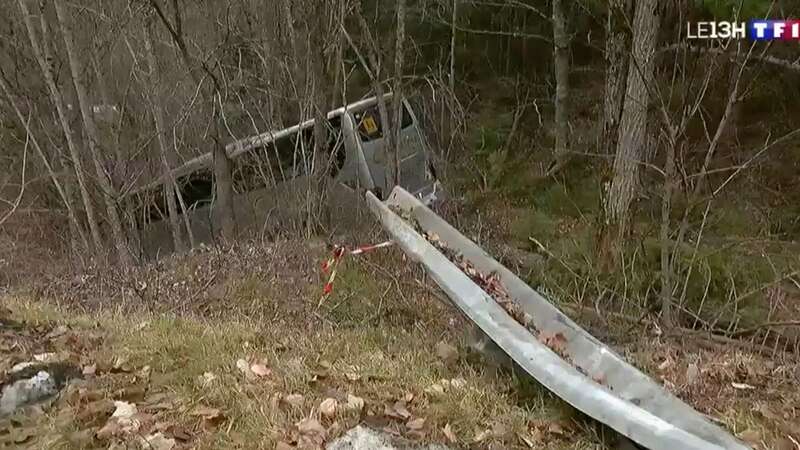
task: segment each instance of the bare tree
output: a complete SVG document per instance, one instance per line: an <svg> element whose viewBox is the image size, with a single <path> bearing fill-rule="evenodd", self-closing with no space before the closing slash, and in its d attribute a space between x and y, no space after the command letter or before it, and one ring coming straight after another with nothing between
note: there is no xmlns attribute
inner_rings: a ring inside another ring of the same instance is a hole
<svg viewBox="0 0 800 450"><path fill-rule="evenodd" d="M189 52L184 36L181 6L179 0L173 0L173 17L171 22L167 17L164 9L159 0L150 0L150 5L171 37L177 48L182 61L194 83L199 87L204 86L204 80L197 74L197 68L211 80L211 86L205 89L206 102L211 106L213 111L210 129L213 148L213 158L215 189L215 215L220 224L222 239L229 240L233 239L236 233L236 222L233 201L233 180L231 166L220 131L223 127L223 114L221 107L223 102L224 92L223 86L213 67L207 61L193 57Z"/></svg>
<svg viewBox="0 0 800 450"><path fill-rule="evenodd" d="M569 129L568 117L569 85L569 38L566 28L566 18L561 0L552 0L552 17L554 52L554 62L556 87L555 104L555 151L556 163L549 172L553 173L565 164L569 155L569 143L568 139Z"/></svg>
<svg viewBox="0 0 800 450"><path fill-rule="evenodd" d="M452 0L452 9L450 37L449 80L449 86L451 93L455 93L455 59L456 39L458 12L458 0Z"/></svg>
<svg viewBox="0 0 800 450"><path fill-rule="evenodd" d="M56 109L58 117L70 155L71 160L75 173L94 246L96 251L100 251L103 247L103 242L85 175L81 158L75 141L64 101L61 92L56 83L52 72L52 68L48 61L52 61L52 56L48 54L47 38L48 32L48 27L44 12L40 10L40 18L43 47L40 47L31 15L26 4L25 0L17 0L21 11L33 53L42 73L52 102Z"/></svg>
<svg viewBox="0 0 800 450"><path fill-rule="evenodd" d="M361 12L360 4L356 6L355 11L360 27L362 38L366 41L369 64L362 56L355 44L350 40L350 44L357 54L364 69L370 79L372 87L378 99L377 104L381 123L384 124L384 128L388 126L389 122L389 114L384 97L385 91L382 82L382 67L380 53L377 43L377 38L372 35L370 28L362 11ZM389 186L381 186L381 188L386 188ZM349 39L349 34L344 35Z"/></svg>
<svg viewBox="0 0 800 450"><path fill-rule="evenodd" d="M79 222L70 197L58 179L48 158L44 151L41 147L30 125L30 120L25 118L20 109L15 98L11 93L11 89L4 75L0 72L0 86L13 110L18 119L24 128L32 146L41 159L53 184L63 203L67 211L71 229L76 233L80 243L84 249L89 249L89 244L84 231Z"/></svg>
<svg viewBox="0 0 800 450"><path fill-rule="evenodd" d="M606 29L605 54L606 58L603 118L603 126L600 147L603 153L611 155L616 151L616 143L619 131L619 127L625 95L626 78L628 73L628 56L626 49L628 42L626 29L630 0L611 0L608 5Z"/></svg>
<svg viewBox="0 0 800 450"><path fill-rule="evenodd" d="M149 90L145 93L148 105L151 110L158 138L159 154L163 172L164 182L163 193L167 205L169 222L175 251L182 253L185 249L184 241L182 237L178 207L175 194L180 195L168 156L169 152L169 146L166 139L163 108L157 102ZM148 22L145 26L145 36L144 41L150 84L153 89L159 85L158 69L152 43L152 25Z"/></svg>
<svg viewBox="0 0 800 450"><path fill-rule="evenodd" d="M399 185L401 180L400 155L400 134L402 123L402 99L403 97L402 86L405 32L406 0L397 0L397 6L396 17L397 27L395 43L395 72L394 76L392 105L393 123L390 140L389 138L392 155L392 162L391 177L393 185ZM391 187L387 185L387 190Z"/></svg>
<svg viewBox="0 0 800 450"><path fill-rule="evenodd" d="M637 190L639 167L644 161L648 141L647 132L648 106L650 97L649 90L653 85L653 76L655 60L655 48L660 20L657 9L658 0L640 0L636 5L633 26L633 47L628 72L625 98L619 130L619 136L613 169L613 177L608 194L608 210L611 216L610 221L620 240L628 228L629 209Z"/></svg>
<svg viewBox="0 0 800 450"><path fill-rule="evenodd" d="M107 218L111 231L120 264L124 267L132 265L133 261L117 207L116 201L119 197L111 179L104 169L101 159L102 155L99 145L99 134L94 119L85 86L82 79L84 69L76 50L68 17L61 0L54 0L53 2L63 38L76 93L87 139L91 158L94 163L97 179L106 208Z"/></svg>

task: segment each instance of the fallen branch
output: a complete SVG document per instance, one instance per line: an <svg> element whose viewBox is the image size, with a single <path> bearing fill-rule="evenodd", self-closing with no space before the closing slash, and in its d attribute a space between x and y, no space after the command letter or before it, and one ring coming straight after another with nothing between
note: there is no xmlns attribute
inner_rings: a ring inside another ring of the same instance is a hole
<svg viewBox="0 0 800 450"><path fill-rule="evenodd" d="M800 320L794 320L790 321L783 321L767 322L748 328L730 333L728 333L728 336L733 338L752 334L766 328L782 328L796 326L800 326Z"/></svg>
<svg viewBox="0 0 800 450"><path fill-rule="evenodd" d="M721 56L725 56L731 60L743 60L740 55L728 53L727 51L717 48L692 46L687 44L674 44L658 50L664 52L678 50L685 50L698 53L709 53ZM758 61L778 67L800 73L800 60L794 61L786 60L768 55L753 55L748 59Z"/></svg>

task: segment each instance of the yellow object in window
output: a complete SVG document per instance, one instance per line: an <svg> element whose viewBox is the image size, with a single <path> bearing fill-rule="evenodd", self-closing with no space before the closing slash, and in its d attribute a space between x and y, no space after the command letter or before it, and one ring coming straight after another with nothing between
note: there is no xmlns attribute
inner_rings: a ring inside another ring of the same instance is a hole
<svg viewBox="0 0 800 450"><path fill-rule="evenodd" d="M377 124L374 119L370 116L365 116L363 120L363 124L365 131L369 134L373 134L377 132L378 128Z"/></svg>

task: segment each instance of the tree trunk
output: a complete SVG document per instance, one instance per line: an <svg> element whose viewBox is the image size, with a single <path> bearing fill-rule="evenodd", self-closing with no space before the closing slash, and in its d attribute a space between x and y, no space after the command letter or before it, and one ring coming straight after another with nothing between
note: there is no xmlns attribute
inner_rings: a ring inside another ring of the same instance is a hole
<svg viewBox="0 0 800 450"><path fill-rule="evenodd" d="M395 45L395 72L394 76L392 104L393 124L389 141L391 144L390 148L392 160L391 178L392 182L387 188L387 193L394 186L400 185L401 179L400 156L400 147L402 144L400 140L400 135L402 123L402 102L403 96L402 87L403 65L403 54L405 38L405 18L406 0L398 0L397 5L397 27Z"/></svg>
<svg viewBox="0 0 800 450"><path fill-rule="evenodd" d="M215 203L214 207L216 216L220 226L221 236L224 241L229 242L235 238L236 232L236 225L234 212L233 195L233 180L231 164L230 160L227 155L224 143L221 142L221 135L219 131L222 112L215 108L214 121L212 128L213 133L212 138L214 142L213 159L213 163L215 187ZM221 93L216 93L217 98L221 99Z"/></svg>
<svg viewBox="0 0 800 450"><path fill-rule="evenodd" d="M672 204L672 197L675 189L676 179L676 155L677 137L671 129L670 132L666 151L664 191L662 195L660 234L661 251L660 255L661 273L661 290L660 288L662 323L668 328L673 325L673 297L672 293L673 285L673 267L671 259L671 247L670 232Z"/></svg>
<svg viewBox="0 0 800 450"><path fill-rule="evenodd" d="M182 236L178 207L176 200L176 183L171 168L170 159L168 155L168 145L166 141L163 112L161 106L156 104L156 99L151 95L150 90L146 90L147 101L151 109L158 138L159 154L165 181L163 189L168 211L170 228L173 239L173 245L176 252L182 252L186 250ZM150 23L145 25L145 48L151 87L157 91L159 77L157 73L158 69L152 44L152 31Z"/></svg>
<svg viewBox="0 0 800 450"><path fill-rule="evenodd" d="M450 46L449 88L453 96L455 93L455 60L456 38L458 11L458 0L453 0L452 6Z"/></svg>
<svg viewBox="0 0 800 450"><path fill-rule="evenodd" d="M648 107L650 97L649 89L653 89L654 54L660 20L657 14L657 0L642 0L637 2L633 25L633 43L632 58L628 70L626 92L619 130L618 144L613 167L613 177L608 196L608 206L612 225L617 231L617 237L620 241L627 230L629 218L629 209L638 187L638 170L646 152Z"/></svg>
<svg viewBox="0 0 800 450"><path fill-rule="evenodd" d="M54 0L53 2L63 37L73 81L75 88L92 159L95 167L98 182L107 211L108 219L120 264L124 267L132 266L133 261L115 202L118 197L116 190L104 169L101 160L102 155L99 148L99 134L95 124L86 90L82 80L83 68L75 49L74 42L68 19L61 0Z"/></svg>
<svg viewBox="0 0 800 450"><path fill-rule="evenodd" d="M223 113L220 109L222 105L222 87L218 78L210 67L204 61L198 60L198 66L212 81L212 87L206 95L206 99L213 112L213 123L210 129L213 145L212 149L215 190L214 216L216 222L220 224L221 237L226 241L232 240L236 233L236 223L234 214L233 195L233 185L230 161L221 138L220 131ZM158 0L150 0L150 4L169 33L176 46L187 71L195 84L199 86L202 81L196 72L182 33L182 23L181 12L178 8L174 11L176 23L173 25L167 18ZM179 2L174 2L175 7L179 7Z"/></svg>
<svg viewBox="0 0 800 450"><path fill-rule="evenodd" d="M603 153L611 155L616 151L616 144L619 131L619 127L625 95L625 90L628 67L628 56L626 52L627 34L625 29L627 22L630 0L613 0L609 1L606 29L606 65L604 99L604 108L602 136L600 148Z"/></svg>
<svg viewBox="0 0 800 450"><path fill-rule="evenodd" d="M40 157L57 192L61 198L67 211L71 231L73 232L73 240L79 239L83 249L89 249L89 244L83 229L80 225L70 197L59 181L47 157L31 129L28 122L20 110L2 73L0 73L0 89L2 89L8 101L31 141L32 146Z"/></svg>
<svg viewBox="0 0 800 450"><path fill-rule="evenodd" d="M602 134L599 143L599 152L610 157L616 153L620 119L625 98L629 56L626 50L629 39L627 28L630 18L631 0L610 0L607 11L605 54L606 59ZM612 177L611 170L614 162L603 159L600 170L600 190L601 210L597 243L597 254L598 268L604 273L614 269L616 256L614 247L617 231L612 225L612 215L610 209L610 190Z"/></svg>
<svg viewBox="0 0 800 450"><path fill-rule="evenodd" d="M566 20L561 0L553 0L552 7L555 78L556 84L555 107L555 145L554 152L559 168L567 162L569 149L568 134L569 130L568 117L569 75L569 37L566 30Z"/></svg>
<svg viewBox="0 0 800 450"><path fill-rule="evenodd" d="M368 42L367 56L369 60L369 68L363 61L362 63L370 78L371 84L377 98L377 104L381 123L385 134L390 123L388 111L384 97L384 88L381 81L382 69L379 51L376 42L371 34L369 26L360 8L357 5L356 10L362 34ZM387 175L383 186L378 186L382 191L388 188L389 182L391 175ZM387 191L384 195L388 195Z"/></svg>
<svg viewBox="0 0 800 450"><path fill-rule="evenodd" d="M43 37L43 43L46 53L43 53L37 39L32 18L24 0L18 0L34 56L41 70L50 95L51 100L55 107L75 171L76 177L94 246L96 252L102 251L103 243L84 172L81 159L74 138L61 93L56 84L51 67L48 63L51 59L46 45L47 35L47 25L43 10L40 14Z"/></svg>

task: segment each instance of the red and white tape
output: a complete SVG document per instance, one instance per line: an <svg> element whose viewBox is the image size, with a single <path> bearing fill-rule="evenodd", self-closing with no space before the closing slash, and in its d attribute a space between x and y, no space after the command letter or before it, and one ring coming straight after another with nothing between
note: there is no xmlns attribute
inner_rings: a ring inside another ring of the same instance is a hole
<svg viewBox="0 0 800 450"><path fill-rule="evenodd" d="M339 264L346 255L357 256L375 250L393 245L393 241L385 241L378 244L363 246L350 250L343 246L335 246L330 257L323 263L321 269L324 274L329 274L328 279L323 288L323 292L318 306L320 306L324 301L333 291L333 285Z"/></svg>

